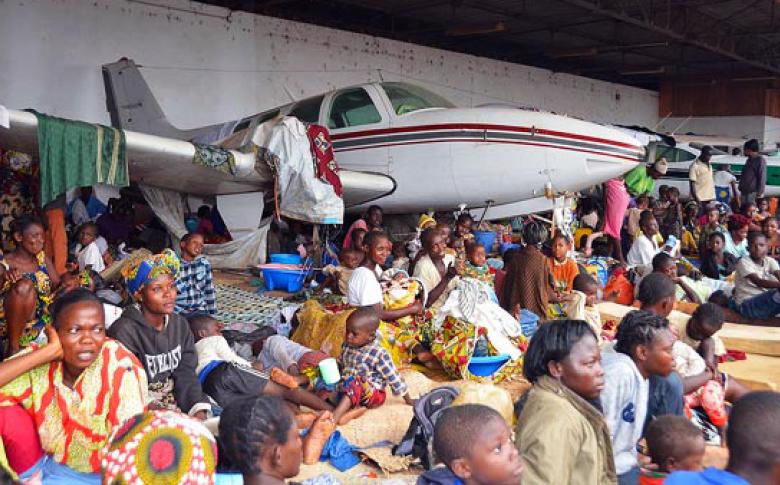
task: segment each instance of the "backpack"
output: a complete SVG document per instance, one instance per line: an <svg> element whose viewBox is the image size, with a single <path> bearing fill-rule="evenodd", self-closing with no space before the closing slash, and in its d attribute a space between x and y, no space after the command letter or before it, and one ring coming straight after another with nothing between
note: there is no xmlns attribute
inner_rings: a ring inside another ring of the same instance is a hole
<svg viewBox="0 0 780 485"><path fill-rule="evenodd" d="M420 459L426 470L430 470L436 463L433 451L433 441L434 427L437 419L441 412L448 408L460 393L456 388L449 386L443 386L432 390L419 398L414 406L414 415L406 432L400 443L394 447L392 451L394 456L412 456Z"/></svg>

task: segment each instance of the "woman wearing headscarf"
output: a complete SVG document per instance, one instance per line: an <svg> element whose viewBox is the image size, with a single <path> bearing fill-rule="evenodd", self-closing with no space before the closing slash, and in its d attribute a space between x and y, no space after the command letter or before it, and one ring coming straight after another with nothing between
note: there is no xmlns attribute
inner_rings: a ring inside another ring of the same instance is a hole
<svg viewBox="0 0 780 485"><path fill-rule="evenodd" d="M352 247L352 234L355 229L362 229L367 232L378 231L382 231L383 217L383 210L378 205L372 205L367 210L365 216L355 221L350 227L344 239L343 248L348 248Z"/></svg>
<svg viewBox="0 0 780 485"><path fill-rule="evenodd" d="M163 253L135 261L128 265L123 272L128 291L135 301L109 329L108 335L124 344L143 364L149 384L149 394L152 401L152 408L180 409L191 416L201 419L206 419L211 407L196 375L197 359L193 336L186 319L174 312L177 292L176 281L179 270L179 258L168 248Z"/></svg>

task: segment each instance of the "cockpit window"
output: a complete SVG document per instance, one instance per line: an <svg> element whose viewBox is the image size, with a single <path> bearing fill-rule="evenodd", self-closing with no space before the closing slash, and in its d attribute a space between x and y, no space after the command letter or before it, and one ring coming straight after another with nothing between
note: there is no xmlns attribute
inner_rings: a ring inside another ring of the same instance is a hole
<svg viewBox="0 0 780 485"><path fill-rule="evenodd" d="M381 116L367 92L362 88L352 88L340 92L334 96L331 106L330 113L328 120L328 127L332 129L336 129L371 124L381 122Z"/></svg>
<svg viewBox="0 0 780 485"><path fill-rule="evenodd" d="M423 109L436 108L451 108L455 106L444 98L423 88L405 83L390 82L380 83L389 99L397 116Z"/></svg>
<svg viewBox="0 0 780 485"><path fill-rule="evenodd" d="M320 107L322 103L324 96L319 96L302 100L295 104L289 112L289 116L293 116L299 119L300 121L308 123L318 123L319 121Z"/></svg>
<svg viewBox="0 0 780 485"><path fill-rule="evenodd" d="M690 152L663 144L657 144L655 156L655 162L664 157L669 163L676 163L690 161L696 159L696 155Z"/></svg>

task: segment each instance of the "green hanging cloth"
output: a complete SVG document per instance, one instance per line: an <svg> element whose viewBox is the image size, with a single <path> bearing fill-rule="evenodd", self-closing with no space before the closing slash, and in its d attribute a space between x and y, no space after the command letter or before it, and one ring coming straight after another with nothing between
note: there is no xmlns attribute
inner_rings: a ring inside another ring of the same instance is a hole
<svg viewBox="0 0 780 485"><path fill-rule="evenodd" d="M122 130L95 124L53 117L30 110L36 115L38 122L37 129L40 169L41 206L45 205L60 195L73 188L98 184L107 184L121 187L129 185L129 180L125 136Z"/></svg>

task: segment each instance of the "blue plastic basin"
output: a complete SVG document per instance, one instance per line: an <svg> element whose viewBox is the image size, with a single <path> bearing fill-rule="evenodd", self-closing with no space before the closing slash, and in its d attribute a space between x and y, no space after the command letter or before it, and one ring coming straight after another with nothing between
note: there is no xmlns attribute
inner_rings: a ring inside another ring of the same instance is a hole
<svg viewBox="0 0 780 485"><path fill-rule="evenodd" d="M505 364L511 357L507 354L502 354L495 356L472 357L468 366L468 369L470 373L476 376L484 377L491 376Z"/></svg>
<svg viewBox="0 0 780 485"><path fill-rule="evenodd" d="M286 291L290 293L296 293L302 289L305 278L304 270L271 269L261 268L266 289L271 290L279 290Z"/></svg>
<svg viewBox="0 0 780 485"><path fill-rule="evenodd" d="M302 260L301 256L297 254L292 254L276 253L270 255L270 262L280 264L301 264Z"/></svg>

